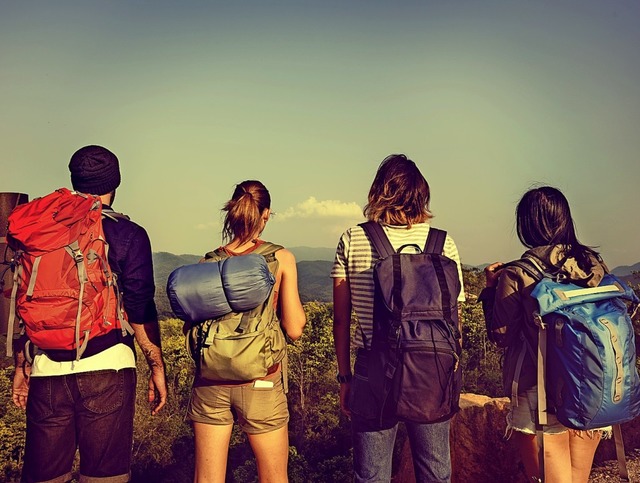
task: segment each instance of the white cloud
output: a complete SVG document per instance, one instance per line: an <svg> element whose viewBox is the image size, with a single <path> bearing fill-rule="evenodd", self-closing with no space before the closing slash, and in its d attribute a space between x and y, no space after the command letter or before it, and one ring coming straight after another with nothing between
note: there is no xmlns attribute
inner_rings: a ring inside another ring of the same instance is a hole
<svg viewBox="0 0 640 483"><path fill-rule="evenodd" d="M308 199L282 212L278 212L275 221L282 221L294 218L309 218L313 217L328 218L358 219L362 217L362 209L356 202L344 202L336 200L318 200L314 197L309 197Z"/></svg>
<svg viewBox="0 0 640 483"><path fill-rule="evenodd" d="M220 224L217 222L208 222L206 223L200 223L196 225L195 224L195 229L198 230L206 230L215 229L219 228Z"/></svg>

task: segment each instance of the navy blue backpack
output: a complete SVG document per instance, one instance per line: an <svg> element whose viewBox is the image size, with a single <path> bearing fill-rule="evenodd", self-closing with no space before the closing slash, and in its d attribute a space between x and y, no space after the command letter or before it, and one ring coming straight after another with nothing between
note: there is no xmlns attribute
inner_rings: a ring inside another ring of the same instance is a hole
<svg viewBox="0 0 640 483"><path fill-rule="evenodd" d="M368 378L376 398L381 420L387 417L395 417L405 421L426 423L448 420L458 411L462 379L460 338L457 299L461 289L456 261L442 255L447 232L431 227L424 248L416 245L405 245L395 251L380 224L367 221L361 225L374 247L379 259L373 270L375 288L372 338L370 343L364 340L368 351Z"/></svg>

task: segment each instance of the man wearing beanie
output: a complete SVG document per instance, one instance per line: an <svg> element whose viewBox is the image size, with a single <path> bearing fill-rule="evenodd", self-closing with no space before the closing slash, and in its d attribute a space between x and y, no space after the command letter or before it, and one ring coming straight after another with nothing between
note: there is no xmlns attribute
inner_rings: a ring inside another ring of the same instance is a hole
<svg viewBox="0 0 640 483"><path fill-rule="evenodd" d="M24 363L25 371L16 370L13 387L13 400L19 407L26 408L27 426L22 482L63 482L72 480L71 472L76 450L80 451L80 481L119 483L129 481L133 439L133 423L136 388L134 337L150 367L149 398L154 416L166 403L167 391L156 307L151 246L146 230L123 215L103 216L103 230L109 246L108 261L123 295L123 305L134 332L133 336L116 329L91 339L79 361L68 351L51 351L36 353L31 364L26 363L22 352L16 354L16 368ZM92 145L81 148L72 155L69 165L72 187L78 192L100 196L104 213L114 213L111 206L121 179L118 158L104 147Z"/></svg>

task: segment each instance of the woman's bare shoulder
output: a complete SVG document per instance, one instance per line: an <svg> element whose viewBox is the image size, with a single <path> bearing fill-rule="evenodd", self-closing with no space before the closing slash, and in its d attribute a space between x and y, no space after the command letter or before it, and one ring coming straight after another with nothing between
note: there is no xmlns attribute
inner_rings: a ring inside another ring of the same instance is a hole
<svg viewBox="0 0 640 483"><path fill-rule="evenodd" d="M275 252L276 259L281 263L290 264L295 264L296 262L294 254L286 248L283 248Z"/></svg>

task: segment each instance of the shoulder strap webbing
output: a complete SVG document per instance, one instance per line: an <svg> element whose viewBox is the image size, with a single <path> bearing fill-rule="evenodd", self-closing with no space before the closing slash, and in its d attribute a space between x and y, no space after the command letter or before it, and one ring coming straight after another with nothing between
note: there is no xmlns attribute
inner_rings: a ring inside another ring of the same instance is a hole
<svg viewBox="0 0 640 483"><path fill-rule="evenodd" d="M112 220L117 222L119 218L122 219L130 220L129 216L122 213L117 212L110 208L103 206L102 209L102 213L103 217L112 219Z"/></svg>
<svg viewBox="0 0 640 483"><path fill-rule="evenodd" d="M451 328L456 339L460 339L460 327L454 323L451 311L451 301L453 294L450 293L447 282L441 257L433 257L432 261L441 291L443 316L445 320ZM438 255L442 255L447 235L447 231L436 228L430 227L424 249L424 253Z"/></svg>
<svg viewBox="0 0 640 483"><path fill-rule="evenodd" d="M371 221L359 224L364 230L376 250L381 258L385 258L390 256L396 252L389 241L387 236L382 227L379 223Z"/></svg>
<svg viewBox="0 0 640 483"><path fill-rule="evenodd" d="M275 259L274 253L284 248L283 246L265 241L252 251L246 254L253 253L263 255L267 260L268 263ZM205 254L202 261L217 261L221 259L227 258L230 256L243 256L241 255L230 255L220 248L218 248Z"/></svg>
<svg viewBox="0 0 640 483"><path fill-rule="evenodd" d="M535 420L536 436L538 451L539 474L541 475L541 481L544 481L544 448L543 442L544 428L547 424L547 413L545 379L544 376L545 372L546 354L546 333L544 324L538 324L538 341L537 354L534 356L537 361L537 398L538 406ZM544 278L546 274L540 265L531 257L524 257L505 264L502 268L510 266L518 267L533 278L537 282ZM526 352L526 346L523 344L517 363L517 367L512 386L512 402L517 401L517 397L519 372L521 368L522 360ZM526 342L523 336L522 341Z"/></svg>
<svg viewBox="0 0 640 483"><path fill-rule="evenodd" d="M547 332L544 324L539 324L538 329L537 373L537 390L538 406L536 420L536 433L538 445L539 470L544 482L544 428L547 424L547 415L546 392L545 382L546 366Z"/></svg>
<svg viewBox="0 0 640 483"><path fill-rule="evenodd" d="M433 253L439 255L443 253L445 241L446 241L447 232L443 230L435 228L430 228L428 234L427 239L425 243L424 253Z"/></svg>
<svg viewBox="0 0 640 483"><path fill-rule="evenodd" d="M16 306L17 290L22 272L23 270L22 265L19 261L15 267L13 277L13 284L11 294L7 333L6 338L6 356L10 358L13 354L13 343L14 331L16 316ZM20 259L20 251L16 255L16 259Z"/></svg>
<svg viewBox="0 0 640 483"><path fill-rule="evenodd" d="M528 257L523 257L525 258L518 259L505 264L502 268L507 268L505 267L512 266L519 267L533 278L536 282L548 275L536 261L532 258Z"/></svg>
<svg viewBox="0 0 640 483"><path fill-rule="evenodd" d="M616 454L618 462L620 481L629 482L629 477L628 470L626 462L624 446L624 441L623 441L621 425L616 423L613 427L613 433L615 442Z"/></svg>
<svg viewBox="0 0 640 483"><path fill-rule="evenodd" d="M266 261L270 261L275 257L270 257L278 251L284 248L283 246L269 242L265 241L258 246L252 253L260 254L264 256L268 260Z"/></svg>
<svg viewBox="0 0 640 483"><path fill-rule="evenodd" d="M545 379L546 367L546 350L547 334L544 324L540 323L538 326L538 339L536 359L537 361L537 398L538 406L535 420L536 436L538 451L539 472L543 482L545 473L544 454L544 428L547 424L547 411ZM515 266L520 268L533 278L536 282L541 280L546 275L543 269L533 258L527 257L507 263L506 266Z"/></svg>

